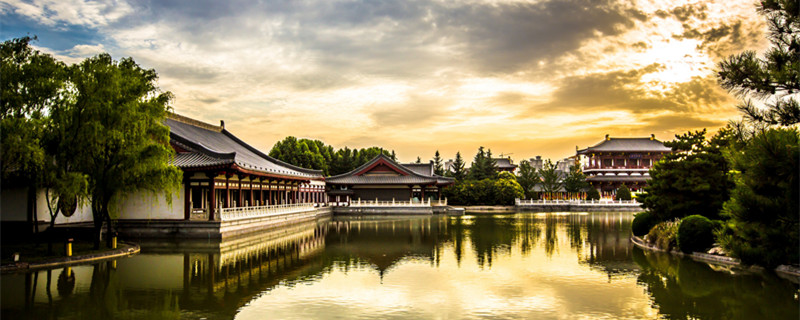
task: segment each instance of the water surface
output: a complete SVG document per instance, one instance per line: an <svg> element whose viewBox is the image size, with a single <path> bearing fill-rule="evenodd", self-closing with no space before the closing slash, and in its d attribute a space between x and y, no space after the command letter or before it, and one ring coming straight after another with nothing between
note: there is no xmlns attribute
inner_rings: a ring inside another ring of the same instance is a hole
<svg viewBox="0 0 800 320"><path fill-rule="evenodd" d="M141 255L92 265L2 276L2 318L49 318L72 319L131 318L154 319L203 318L209 319L416 318L656 319L799 319L798 285L773 275L733 271L667 255L640 251L629 242L631 213L515 214L403 217L333 218L219 242L199 241L151 241L142 243Z"/></svg>

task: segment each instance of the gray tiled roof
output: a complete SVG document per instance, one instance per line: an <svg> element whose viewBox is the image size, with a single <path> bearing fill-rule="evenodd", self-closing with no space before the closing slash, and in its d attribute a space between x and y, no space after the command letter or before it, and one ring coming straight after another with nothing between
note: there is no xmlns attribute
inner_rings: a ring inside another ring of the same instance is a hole
<svg viewBox="0 0 800 320"><path fill-rule="evenodd" d="M511 163L510 159L506 158L494 158L498 168L503 169L512 169L517 167L517 165Z"/></svg>
<svg viewBox="0 0 800 320"><path fill-rule="evenodd" d="M583 154L589 152L670 152L671 148L665 147L661 141L647 137L648 138L610 138L601 142L594 146L583 149L578 151L578 154Z"/></svg>
<svg viewBox="0 0 800 320"><path fill-rule="evenodd" d="M309 178L322 177L321 171L301 168L282 162L269 156L247 144L223 128L219 131L204 127L198 126L168 118L164 122L170 129L170 138L180 145L190 148L192 152L176 157L175 164L180 167L184 166L193 167L212 166L229 163L234 163L244 169L272 174Z"/></svg>
<svg viewBox="0 0 800 320"><path fill-rule="evenodd" d="M405 185L414 184L428 184L432 183L439 184L450 184L454 182L453 178L442 177L431 174L422 174L413 169L423 172L421 165L415 164L410 167L400 164L383 154L380 154L361 166L349 172L342 174L326 178L326 183L331 184L347 184L351 185L362 184L401 184ZM406 174L397 176L391 175L381 176L383 175L362 175L356 176L355 174L369 167L381 159L393 165Z"/></svg>
<svg viewBox="0 0 800 320"><path fill-rule="evenodd" d="M434 173L434 166L432 162L430 163L423 163L419 164L415 163L403 164L401 165L408 169L419 174L427 176L432 176Z"/></svg>

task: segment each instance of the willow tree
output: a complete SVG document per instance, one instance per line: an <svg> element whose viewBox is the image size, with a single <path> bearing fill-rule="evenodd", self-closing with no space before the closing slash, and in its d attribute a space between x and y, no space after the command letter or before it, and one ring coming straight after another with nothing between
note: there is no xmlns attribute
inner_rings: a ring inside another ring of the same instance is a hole
<svg viewBox="0 0 800 320"><path fill-rule="evenodd" d="M51 227L62 208L74 206L80 196L85 196L85 177L70 166L70 159L64 158L65 152L54 143L58 140L59 129L54 124L50 115L71 107L71 95L68 89L67 66L49 55L38 51L31 47L30 42L37 38L24 37L5 41L0 46L0 87L2 94L0 101L0 113L2 117L0 124L0 135L2 174L3 181L29 188L28 218L34 231L38 230L36 191L42 189L46 191ZM63 211L65 215L71 214L74 210Z"/></svg>
<svg viewBox="0 0 800 320"><path fill-rule="evenodd" d="M63 129L64 135L60 142L62 148L67 149L78 170L88 177L88 190L96 232L95 247L99 247L101 227L104 221L110 234L113 230L110 208L113 199L121 199L127 192L139 190L149 191L153 194L178 189L181 178L180 170L169 163L175 153L169 144L169 129L163 124L171 97L170 92L160 92L156 85L157 75L153 69L143 69L130 58L114 61L109 54L101 54L69 67L69 77L75 93L74 106L52 115L54 124Z"/></svg>

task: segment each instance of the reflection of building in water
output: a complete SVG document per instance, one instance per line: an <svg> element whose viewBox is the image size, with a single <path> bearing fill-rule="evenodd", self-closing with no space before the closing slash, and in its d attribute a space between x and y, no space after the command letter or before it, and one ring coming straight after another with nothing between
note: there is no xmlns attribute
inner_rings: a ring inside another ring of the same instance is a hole
<svg viewBox="0 0 800 320"><path fill-rule="evenodd" d="M360 264L365 263L371 265L378 271L381 277L399 261L407 258L428 260L433 264L438 265L441 249L439 236L447 227L447 217L439 216L427 216L423 217L403 217L391 219L383 218L339 219L331 222L328 227L326 254L332 255L335 260L342 261L347 268L352 264Z"/></svg>
<svg viewBox="0 0 800 320"><path fill-rule="evenodd" d="M567 227L571 245L577 249L580 260L611 275L631 274L638 271L638 267L631 259L633 246L630 240L630 225L633 216L629 213L594 213L586 215L570 215L567 219Z"/></svg>
<svg viewBox="0 0 800 320"><path fill-rule="evenodd" d="M102 319L120 317L150 318L173 313L177 319L183 314L179 310L194 310L193 318L232 318L237 310L261 293L270 289L283 281L318 273L310 259L324 250L327 229L324 223L310 222L286 228L219 241L201 242L196 241L155 243L143 243L143 253L129 258L72 268L68 272L60 269L8 276L4 275L2 283L4 318L51 318L74 314L76 318L91 318ZM26 295L17 301L7 298L10 289L25 288ZM33 308L38 305L51 307ZM7 310L19 310L19 314Z"/></svg>

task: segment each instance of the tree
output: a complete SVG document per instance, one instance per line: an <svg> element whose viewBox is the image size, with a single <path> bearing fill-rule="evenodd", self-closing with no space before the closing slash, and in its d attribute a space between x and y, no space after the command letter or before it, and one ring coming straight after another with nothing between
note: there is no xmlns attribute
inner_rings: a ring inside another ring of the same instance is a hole
<svg viewBox="0 0 800 320"><path fill-rule="evenodd" d="M434 158L433 157L434 163L434 173L435 175L444 176L445 171L443 167L443 164L442 159L438 150L436 150Z"/></svg>
<svg viewBox="0 0 800 320"><path fill-rule="evenodd" d="M723 215L731 219L725 224L725 229L718 234L718 240L727 251L747 264L760 264L767 267L772 267L782 264L793 264L800 260L797 244L800 243L800 227L798 214L800 207L800 137L796 128L769 129L757 135L747 143L742 153L731 153L730 158L736 177L736 184L731 197L724 205Z"/></svg>
<svg viewBox="0 0 800 320"><path fill-rule="evenodd" d="M665 146L672 147L673 153L667 154L649 170L651 178L643 193L638 198L643 208L653 213L661 222L694 214L698 214L713 220L718 219L722 204L729 198L729 192L733 185L727 174L729 170L728 163L722 154L727 140L720 138L720 134L708 141L705 139L706 129L701 131L689 132L682 135L676 135L676 140L665 142Z"/></svg>
<svg viewBox="0 0 800 320"><path fill-rule="evenodd" d="M556 165L548 158L543 164L542 170L540 168L539 175L541 178L541 185L543 193L554 193L560 191L564 184L562 180Z"/></svg>
<svg viewBox="0 0 800 320"><path fill-rule="evenodd" d="M564 179L564 188L566 192L575 193L584 191L585 189L589 187L589 183L586 181L586 177L578 165L573 165L570 169L569 173L567 175Z"/></svg>
<svg viewBox="0 0 800 320"><path fill-rule="evenodd" d="M456 181L460 181L465 179L467 174L465 168L465 164L462 157L459 152L457 152L456 157L452 165L452 175L455 179Z"/></svg>
<svg viewBox="0 0 800 320"><path fill-rule="evenodd" d="M292 136L287 136L284 140L277 142L269 152L270 156L293 165L305 168L320 170L326 175L328 174L332 156L332 147L325 145L321 140L299 139Z"/></svg>
<svg viewBox="0 0 800 320"><path fill-rule="evenodd" d="M730 56L719 63L718 77L722 87L743 97L750 96L765 101L766 110L761 110L749 100L741 104L739 108L750 121L785 126L800 123L800 105L796 99L796 95L800 90L800 4L795 0L766 0L761 2L759 10L767 19L771 46L764 55L764 59L760 59L754 51L747 51Z"/></svg>
<svg viewBox="0 0 800 320"><path fill-rule="evenodd" d="M491 151L485 152L483 146L480 146L475 156L469 171L469 179L475 180L492 179L496 178L497 171L496 170L496 163L491 157Z"/></svg>
<svg viewBox="0 0 800 320"><path fill-rule="evenodd" d="M520 199L524 197L524 193L522 188L519 183L517 183L516 179L512 173L504 172L498 175L498 179L494 181L493 189L494 193L494 204L499 205L514 205L515 199Z"/></svg>
<svg viewBox="0 0 800 320"><path fill-rule="evenodd" d="M540 178L536 171L536 169L530 165L529 161L522 161L520 164L517 179L518 184L520 185L524 193L524 197L529 199L533 198L534 191L534 187L540 182Z"/></svg>
<svg viewBox="0 0 800 320"><path fill-rule="evenodd" d="M587 192L586 196L586 200L599 200L601 197L599 192L597 189L590 187Z"/></svg>
<svg viewBox="0 0 800 320"><path fill-rule="evenodd" d="M168 92L160 92L156 85L157 75L153 69L143 69L130 58L114 61L109 54L101 54L69 67L70 80L75 89L74 106L52 114L55 123L64 130L64 138L60 142L60 147L68 150L77 170L88 176L88 186L96 235L95 248L99 247L100 233L103 222L107 223L108 233L112 232L110 205L113 199L124 197L127 191L144 190L154 193L178 189L182 175L178 168L169 164L175 152L169 145L169 130L163 123L168 110L168 104L172 95Z"/></svg>
<svg viewBox="0 0 800 320"><path fill-rule="evenodd" d="M50 56L33 49L29 43L37 38L25 37L6 41L0 44L0 89L2 93L0 108L2 115L0 142L3 150L0 161L2 165L2 178L4 182L11 181L29 189L29 210L27 214L34 231L38 230L37 224L35 195L37 190L45 189L50 217L50 227L54 226L55 220L60 212L68 216L75 210L66 212L59 210L66 206L70 207L86 196L86 177L73 169L69 155L57 143L63 130L53 124L52 114L71 107L71 95L67 88L68 73L66 65Z"/></svg>
<svg viewBox="0 0 800 320"><path fill-rule="evenodd" d="M616 199L619 200L626 200L628 201L632 199L631 191L630 190L627 186L623 184L616 191Z"/></svg>

